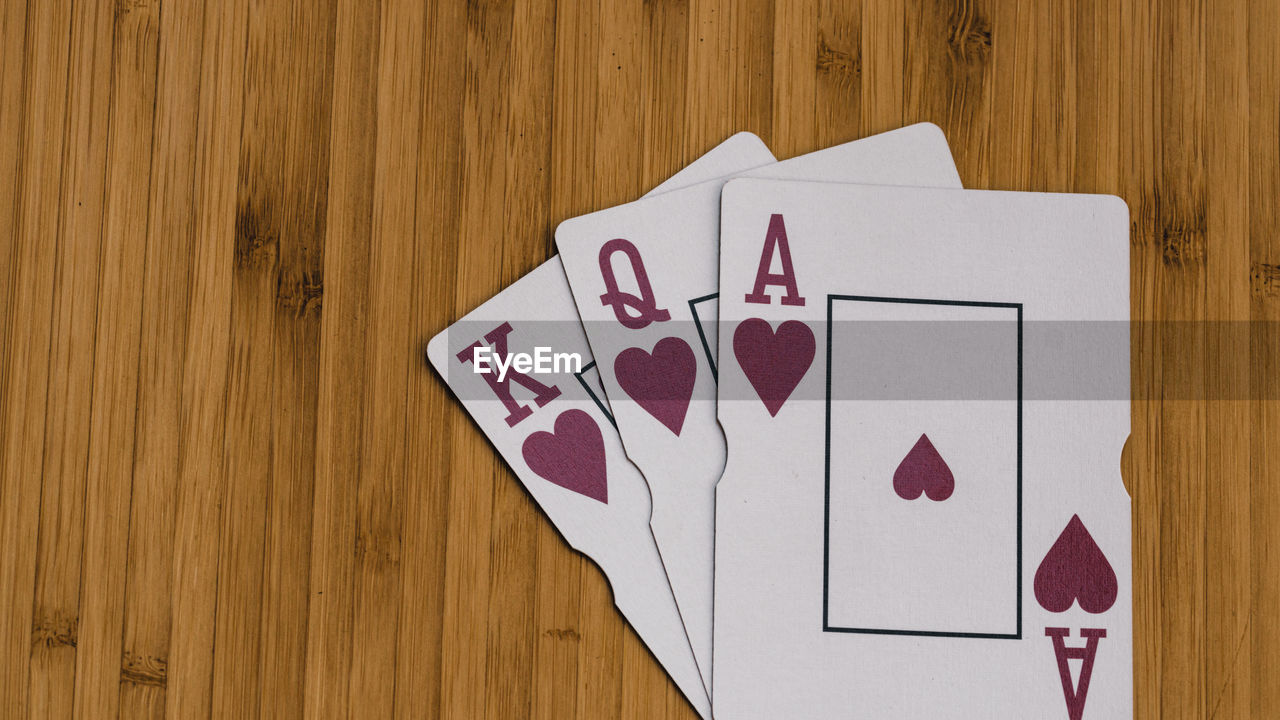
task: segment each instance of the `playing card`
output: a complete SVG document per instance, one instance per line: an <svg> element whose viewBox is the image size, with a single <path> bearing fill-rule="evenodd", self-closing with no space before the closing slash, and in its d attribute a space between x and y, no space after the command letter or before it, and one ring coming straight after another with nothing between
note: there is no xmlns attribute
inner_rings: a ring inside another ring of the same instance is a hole
<svg viewBox="0 0 1280 720"><path fill-rule="evenodd" d="M702 717L710 718L708 696L700 677L648 524L651 504L648 489L636 468L628 461L605 406L597 403L590 389L592 360L559 259L555 256L430 340L427 351L429 360L541 508L570 545L594 560L609 579L617 606ZM772 156L756 136L740 132L662 185L667 189L772 161Z"/></svg>
<svg viewBox="0 0 1280 720"><path fill-rule="evenodd" d="M973 718L1115 718L1132 716L1130 501L1120 478L1120 454L1129 432L1128 215L1124 202L1112 197L732 180L722 197L719 418L728 440L728 464L717 487L714 699L717 717Z"/></svg>
<svg viewBox="0 0 1280 720"><path fill-rule="evenodd" d="M560 224L555 237L597 364L596 368L627 452L648 480L654 500L652 527L704 680L711 682L714 488L725 463L725 444L715 416L717 340L718 225L721 179L576 218ZM744 176L890 184L960 187L959 179L945 138L935 125L923 123L754 169Z"/></svg>

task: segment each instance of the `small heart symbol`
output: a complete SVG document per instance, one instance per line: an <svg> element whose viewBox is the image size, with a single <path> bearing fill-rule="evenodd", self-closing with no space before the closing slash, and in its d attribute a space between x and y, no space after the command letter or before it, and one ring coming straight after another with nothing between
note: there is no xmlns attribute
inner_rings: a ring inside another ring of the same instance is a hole
<svg viewBox="0 0 1280 720"><path fill-rule="evenodd" d="M775 416L803 378L813 361L816 343L812 330L803 322L791 320L783 322L775 333L768 321L760 318L751 318L742 322L735 330L733 345L735 356L741 368L771 415Z"/></svg>
<svg viewBox="0 0 1280 720"><path fill-rule="evenodd" d="M1110 609L1116 601L1118 589L1117 580L1114 570L1078 516L1074 514L1067 526L1043 559L1034 577L1034 592L1039 603L1048 611L1058 613L1067 611L1074 601L1078 601L1081 608L1091 614L1103 613Z"/></svg>
<svg viewBox="0 0 1280 720"><path fill-rule="evenodd" d="M685 341L676 337L668 337L658 341L651 354L640 348L629 348L621 352L614 360L614 373L623 390L643 408L676 435L680 435L694 388L696 376L696 362L694 352Z"/></svg>
<svg viewBox="0 0 1280 720"><path fill-rule="evenodd" d="M950 469L926 435L922 434L916 443L900 463L893 476L893 484L896 493L905 500L914 500L925 494L931 501L946 501L954 492L954 476Z"/></svg>
<svg viewBox="0 0 1280 720"><path fill-rule="evenodd" d="M522 454L527 464L535 473L554 484L607 504L608 500L605 451L601 432L596 422L585 411L571 408L560 414L554 424L554 432L538 431L528 436L523 443Z"/></svg>

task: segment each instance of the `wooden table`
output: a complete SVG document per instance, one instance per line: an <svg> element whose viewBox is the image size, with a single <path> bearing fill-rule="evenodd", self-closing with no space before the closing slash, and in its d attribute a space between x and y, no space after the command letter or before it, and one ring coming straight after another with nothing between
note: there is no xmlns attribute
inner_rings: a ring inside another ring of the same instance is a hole
<svg viewBox="0 0 1280 720"><path fill-rule="evenodd" d="M0 628L0 707L5 717L112 717L691 718L690 711L616 611L599 570L567 548L421 358L425 339L547 258L560 219L633 199L736 130L756 131L781 158L925 119L945 129L966 187L1118 193L1132 212L1133 429L1123 466L1134 501L1136 710L1139 717L1280 717L1280 2L811 0L792 2L354 0L4 0L0 14Z"/></svg>

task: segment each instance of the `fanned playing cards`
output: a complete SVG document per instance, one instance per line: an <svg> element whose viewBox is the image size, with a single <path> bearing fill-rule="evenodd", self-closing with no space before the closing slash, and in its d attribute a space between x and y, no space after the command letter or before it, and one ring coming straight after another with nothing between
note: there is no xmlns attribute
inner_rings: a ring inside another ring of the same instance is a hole
<svg viewBox="0 0 1280 720"><path fill-rule="evenodd" d="M1132 716L1132 596L1129 497L1120 479L1120 452L1129 434L1128 207L1111 196L963 190L942 131L925 122L777 163L758 137L736 134L640 200L565 221L557 229L555 256L430 340L428 359L570 546L591 557L609 578L619 610L703 718L1119 718Z"/></svg>

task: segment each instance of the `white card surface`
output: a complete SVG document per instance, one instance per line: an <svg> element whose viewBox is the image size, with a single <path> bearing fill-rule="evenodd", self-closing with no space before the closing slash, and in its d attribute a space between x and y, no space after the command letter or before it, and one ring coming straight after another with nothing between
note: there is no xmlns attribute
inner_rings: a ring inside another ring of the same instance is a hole
<svg viewBox="0 0 1280 720"><path fill-rule="evenodd" d="M556 240L598 367L602 383L627 452L647 479L654 499L652 526L705 682L711 681L714 514L714 487L726 462L724 439L715 417L719 203L723 178L565 221L557 229ZM752 177L957 187L961 186L945 137L935 125L923 123L757 168L738 176Z"/></svg>
<svg viewBox="0 0 1280 720"><path fill-rule="evenodd" d="M428 345L428 359L570 546L596 561L609 580L617 606L702 717L710 718L709 698L699 674L649 526L651 500L644 479L626 457L606 406L597 403L598 393L587 392L592 380L592 360L559 259L555 256L433 338ZM662 185L668 189L773 161L772 156L757 136L739 132ZM553 373L517 372L512 366L502 381L475 372L474 344L505 358L547 347L549 353L579 354L584 372L572 372L567 359Z"/></svg>
<svg viewBox="0 0 1280 720"><path fill-rule="evenodd" d="M913 719L995 717L1087 719L1132 717L1132 617L1130 502L1120 476L1120 456L1130 430L1128 211L1117 197L734 180L725 186L722 198L719 419L727 436L729 462L717 487L714 704L717 718L825 717ZM762 255L790 270L761 279Z"/></svg>

